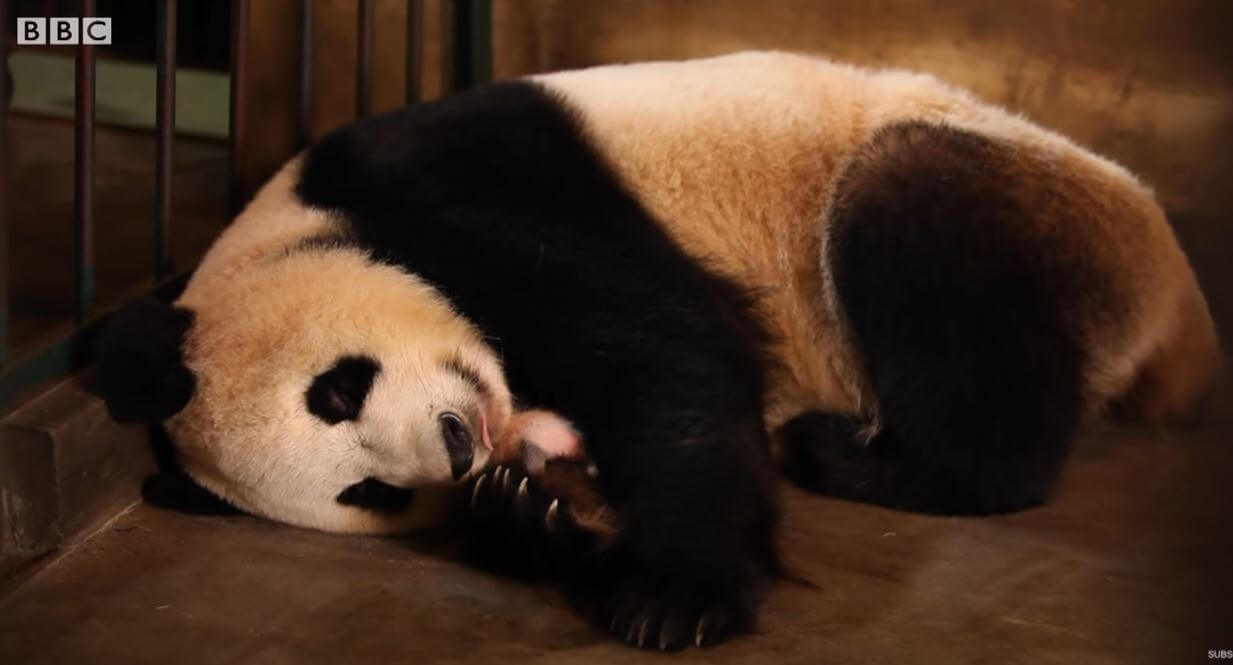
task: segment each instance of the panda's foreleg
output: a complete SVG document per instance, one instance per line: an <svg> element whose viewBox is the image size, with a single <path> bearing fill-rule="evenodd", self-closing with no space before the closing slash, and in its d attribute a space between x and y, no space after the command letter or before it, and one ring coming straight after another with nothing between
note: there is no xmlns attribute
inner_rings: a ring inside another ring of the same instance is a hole
<svg viewBox="0 0 1233 665"><path fill-rule="evenodd" d="M599 468L599 485L621 521L621 528L611 545L570 583L574 600L590 611L600 626L631 645L668 650L712 644L752 627L765 583L774 570L773 532L776 520L773 468L757 402L742 384L723 372L696 383L686 372L674 372L658 380L643 382L620 425L587 437L587 449Z"/></svg>
<svg viewBox="0 0 1233 665"><path fill-rule="evenodd" d="M743 407L705 408L681 403L679 397L699 394L663 379L631 395L631 403L622 405L622 423L587 431L586 444L590 460L553 459L541 470L523 460L511 461L479 478L472 487L469 527L472 548L485 564L520 576L562 579L572 602L601 627L632 646L665 650L713 644L753 626L763 587L776 568L772 534L775 524L774 474L756 399ZM592 460L598 465L598 479L586 471Z"/></svg>

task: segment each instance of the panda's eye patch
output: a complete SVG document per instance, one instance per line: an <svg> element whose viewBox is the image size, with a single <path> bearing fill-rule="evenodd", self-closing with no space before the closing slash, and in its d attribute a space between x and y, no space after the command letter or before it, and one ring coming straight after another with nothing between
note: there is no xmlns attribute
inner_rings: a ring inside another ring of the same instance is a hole
<svg viewBox="0 0 1233 665"><path fill-rule="evenodd" d="M469 430L462 419L454 413L448 412L439 415L439 422L451 466L451 473L455 479L461 478L471 467L474 457L474 440Z"/></svg>
<svg viewBox="0 0 1233 665"><path fill-rule="evenodd" d="M380 371L380 365L373 359L362 356L346 356L339 359L332 368L315 377L305 395L306 404L309 411L330 425L357 419L376 376Z"/></svg>

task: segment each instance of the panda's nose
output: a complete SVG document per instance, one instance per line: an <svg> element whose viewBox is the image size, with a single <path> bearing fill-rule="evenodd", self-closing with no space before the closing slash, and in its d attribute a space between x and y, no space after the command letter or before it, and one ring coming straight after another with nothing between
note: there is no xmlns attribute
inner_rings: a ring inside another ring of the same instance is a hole
<svg viewBox="0 0 1233 665"><path fill-rule="evenodd" d="M447 453L449 457L452 475L455 480L459 479L471 469L475 453L474 438L463 420L455 414L447 412L439 416L440 426Z"/></svg>

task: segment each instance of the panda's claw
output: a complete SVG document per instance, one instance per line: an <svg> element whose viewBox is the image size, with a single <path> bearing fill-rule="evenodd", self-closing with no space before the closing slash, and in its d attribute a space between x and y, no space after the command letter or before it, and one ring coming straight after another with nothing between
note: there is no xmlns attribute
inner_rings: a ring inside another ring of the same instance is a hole
<svg viewBox="0 0 1233 665"><path fill-rule="evenodd" d="M637 644L638 648L644 648L649 631L653 618L649 617L641 622L641 626L638 633Z"/></svg>
<svg viewBox="0 0 1233 665"><path fill-rule="evenodd" d="M669 614L660 625L658 647L660 651L679 651L687 645L689 640L688 629L689 617L683 612L678 611Z"/></svg>
<svg viewBox="0 0 1233 665"><path fill-rule="evenodd" d="M559 506L559 498L554 498L548 507L545 514L544 523L545 529L550 533L554 532L557 527L557 522Z"/></svg>
<svg viewBox="0 0 1233 665"><path fill-rule="evenodd" d="M476 480L471 492L470 506L473 511L476 507L481 493L484 487L490 480L490 474L484 473Z"/></svg>
<svg viewBox="0 0 1233 665"><path fill-rule="evenodd" d="M629 645L635 645L637 636L639 631L639 624L635 621L631 621L626 632L624 642Z"/></svg>
<svg viewBox="0 0 1233 665"><path fill-rule="evenodd" d="M698 621L695 633L695 646L701 647L709 645L723 638L728 622L727 613L721 610L713 609L702 614Z"/></svg>
<svg viewBox="0 0 1233 665"><path fill-rule="evenodd" d="M517 494L517 499L520 504L524 504L529 500L528 485L529 477L524 477L518 485Z"/></svg>
<svg viewBox="0 0 1233 665"><path fill-rule="evenodd" d="M657 576L648 577L618 573L604 580L601 587L591 587L586 593L598 593L596 611L600 626L607 626L609 634L628 645L644 649L675 652L688 647L709 647L751 628L754 620L754 607L749 604L745 595L735 588L730 594L720 593L702 580L692 583L685 583ZM605 575L617 572L609 569Z"/></svg>

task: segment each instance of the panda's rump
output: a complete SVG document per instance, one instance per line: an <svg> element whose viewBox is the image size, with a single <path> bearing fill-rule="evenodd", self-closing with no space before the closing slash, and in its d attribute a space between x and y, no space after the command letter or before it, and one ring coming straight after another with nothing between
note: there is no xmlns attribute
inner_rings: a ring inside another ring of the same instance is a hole
<svg viewBox="0 0 1233 665"><path fill-rule="evenodd" d="M1084 419L1118 391L1124 391L1153 341L1152 309L1170 288L1158 278L1170 269L1171 239L1161 222L1139 214L1138 190L1129 182L1112 185L1078 158L940 124L915 121L884 126L855 154L838 183L827 230L825 269L833 282L837 309L861 364L863 382L873 401L854 423L841 426L816 415L785 430L798 440L787 445L809 445L801 437L854 429L864 417L868 440L828 441L831 446L865 446L824 454L858 477L838 478L815 469L821 489L850 498L933 512L988 512L1020 508L1043 500L1051 487L1073 436ZM788 454L801 462L801 450Z"/></svg>

